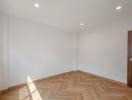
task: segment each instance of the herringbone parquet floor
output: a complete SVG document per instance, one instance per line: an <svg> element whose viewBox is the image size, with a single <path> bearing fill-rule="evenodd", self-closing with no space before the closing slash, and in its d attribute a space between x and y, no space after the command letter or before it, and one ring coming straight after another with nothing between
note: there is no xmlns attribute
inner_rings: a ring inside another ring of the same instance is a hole
<svg viewBox="0 0 132 100"><path fill-rule="evenodd" d="M20 86L10 89L7 91L3 92L1 96L0 95L0 100L132 100L132 89L120 83L94 75L86 73L79 71L75 71L77 72L71 72L63 74L53 77L37 81L33 83L29 77L29 83L26 85Z"/></svg>

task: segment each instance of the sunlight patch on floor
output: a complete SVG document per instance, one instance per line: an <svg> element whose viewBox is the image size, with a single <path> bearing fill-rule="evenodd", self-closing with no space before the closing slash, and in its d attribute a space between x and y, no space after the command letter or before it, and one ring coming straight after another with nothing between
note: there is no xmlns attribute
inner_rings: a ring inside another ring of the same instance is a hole
<svg viewBox="0 0 132 100"><path fill-rule="evenodd" d="M28 97L29 99L30 95L30 94L27 86L24 86L26 87L21 87L23 88L19 89L19 100L25 100L26 99L27 100Z"/></svg>
<svg viewBox="0 0 132 100"><path fill-rule="evenodd" d="M42 100L42 99L39 92L36 87L33 81L32 80L28 75L27 77L27 86L25 86L20 89L19 90L18 95L19 93L19 100L26 100L24 99L29 100Z"/></svg>
<svg viewBox="0 0 132 100"><path fill-rule="evenodd" d="M32 98L32 100L42 100L42 98L35 85L30 77L28 75L27 80L27 82L30 94L31 94Z"/></svg>

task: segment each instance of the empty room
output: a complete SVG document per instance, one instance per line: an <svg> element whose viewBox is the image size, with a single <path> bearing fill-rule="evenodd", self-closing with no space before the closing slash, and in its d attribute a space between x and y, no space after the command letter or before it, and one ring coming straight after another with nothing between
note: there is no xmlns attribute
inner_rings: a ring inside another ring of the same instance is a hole
<svg viewBox="0 0 132 100"><path fill-rule="evenodd" d="M132 0L0 0L0 100L132 100Z"/></svg>

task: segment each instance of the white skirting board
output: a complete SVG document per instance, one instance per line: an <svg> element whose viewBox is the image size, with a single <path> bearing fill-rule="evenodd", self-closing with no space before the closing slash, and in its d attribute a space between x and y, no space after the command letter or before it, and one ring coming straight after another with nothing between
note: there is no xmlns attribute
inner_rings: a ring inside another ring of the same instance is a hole
<svg viewBox="0 0 132 100"><path fill-rule="evenodd" d="M82 66L79 66L78 69L82 71L94 74L100 76L111 79L117 81L127 84L127 75L121 74L117 72L112 72L108 71L98 68L99 69L92 67L88 67L84 66L86 67Z"/></svg>

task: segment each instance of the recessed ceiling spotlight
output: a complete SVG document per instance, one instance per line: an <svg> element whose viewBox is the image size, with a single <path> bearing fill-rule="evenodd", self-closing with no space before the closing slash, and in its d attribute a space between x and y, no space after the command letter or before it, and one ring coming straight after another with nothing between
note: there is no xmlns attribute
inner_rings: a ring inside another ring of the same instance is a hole
<svg viewBox="0 0 132 100"><path fill-rule="evenodd" d="M40 5L38 3L34 3L34 6L37 8L39 8Z"/></svg>
<svg viewBox="0 0 132 100"><path fill-rule="evenodd" d="M81 26L84 26L84 23L80 23Z"/></svg>
<svg viewBox="0 0 132 100"><path fill-rule="evenodd" d="M121 10L122 8L122 6L118 6L117 5L116 10Z"/></svg>

